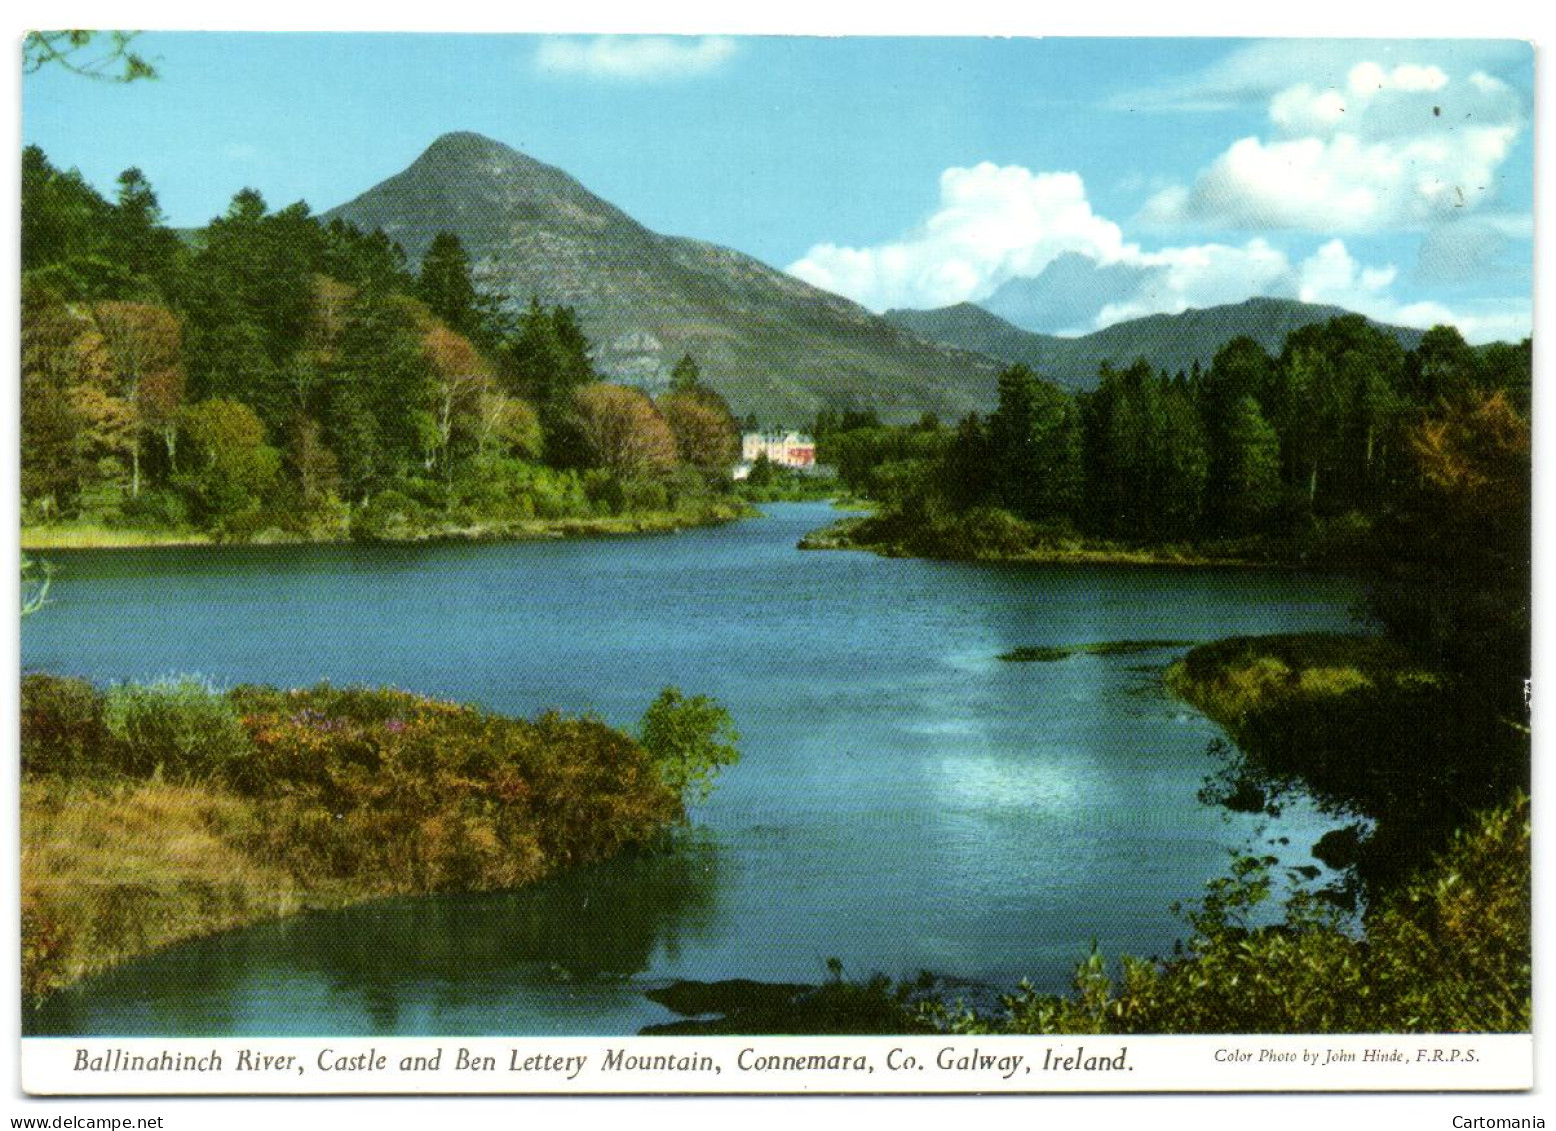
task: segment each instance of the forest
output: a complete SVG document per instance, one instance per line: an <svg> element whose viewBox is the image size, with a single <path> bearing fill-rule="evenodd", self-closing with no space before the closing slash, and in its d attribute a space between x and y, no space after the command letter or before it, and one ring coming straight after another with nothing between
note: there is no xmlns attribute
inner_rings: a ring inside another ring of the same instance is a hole
<svg viewBox="0 0 1556 1131"><path fill-rule="evenodd" d="M1123 369L1103 366L1096 389L1072 395L1020 364L1001 372L995 412L947 427L931 416L909 426L885 427L869 412L823 413L816 422L819 461L835 466L843 486L878 503L881 512L852 531L852 541L931 557L994 558L1096 546L1192 548L1206 558L1316 559L1345 566L1346 556L1366 551L1374 524L1407 503L1421 480L1413 436L1488 412L1527 422L1530 400L1531 342L1470 347L1454 327L1438 326L1411 352L1360 316L1345 316L1291 333L1276 357L1246 337L1221 347L1208 369L1168 375L1142 359Z"/></svg>
<svg viewBox="0 0 1556 1131"><path fill-rule="evenodd" d="M375 538L512 533L521 524L657 515L673 526L736 516L726 473L738 455L738 425L722 397L700 380L695 360L684 356L658 402L639 391L600 380L574 311L533 301L518 316L473 285L469 257L453 233L439 234L417 272L385 235L317 219L302 202L272 211L256 190L239 191L224 214L194 233L167 227L151 184L133 167L120 175L112 202L31 146L23 153L21 447L24 526L171 534L192 533L221 540Z"/></svg>

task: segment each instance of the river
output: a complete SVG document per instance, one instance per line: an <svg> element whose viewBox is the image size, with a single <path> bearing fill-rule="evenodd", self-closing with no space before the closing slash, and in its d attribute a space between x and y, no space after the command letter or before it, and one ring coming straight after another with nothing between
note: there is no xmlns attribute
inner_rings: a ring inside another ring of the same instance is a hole
<svg viewBox="0 0 1556 1131"><path fill-rule="evenodd" d="M944 563L793 549L799 536L834 517L825 504L776 504L765 518L673 535L609 540L398 546L203 547L56 553L52 605L23 623L22 665L107 682L194 672L220 682L386 684L524 715L555 707L631 727L665 684L720 699L742 732L743 762L725 772L674 852L571 873L522 892L389 900L262 925L169 948L68 989L25 1018L28 1033L218 1035L630 1033L673 1016L642 993L681 978L818 982L834 956L850 975L938 973L985 985L1063 988L1093 938L1104 953L1167 954L1183 926L1169 908L1227 871L1230 850L1285 839L1291 863L1314 864L1305 850L1329 823L1299 804L1274 821L1226 813L1196 800L1218 728L1162 690L1161 671L1185 646L1042 663L1003 663L997 656L1017 647L1127 640L1207 641L1235 634L1347 629L1356 590L1347 580L1273 570Z"/></svg>

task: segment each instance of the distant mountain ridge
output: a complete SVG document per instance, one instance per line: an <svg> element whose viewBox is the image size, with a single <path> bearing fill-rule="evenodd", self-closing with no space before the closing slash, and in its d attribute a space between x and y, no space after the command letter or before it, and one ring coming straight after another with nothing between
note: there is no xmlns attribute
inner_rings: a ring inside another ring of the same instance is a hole
<svg viewBox="0 0 1556 1131"><path fill-rule="evenodd" d="M1170 373L1209 366L1217 351L1232 339L1247 335L1271 353L1279 353L1290 332L1352 312L1336 306L1261 297L1226 305L1133 319L1073 339L1026 331L970 302L928 310L887 310L885 320L935 342L985 353L1006 363L1025 362L1046 379L1069 389L1093 389L1103 361L1119 369L1141 358ZM1423 331L1367 320L1410 350L1421 344Z"/></svg>
<svg viewBox="0 0 1556 1131"><path fill-rule="evenodd" d="M1007 363L1025 362L1046 379L1070 389L1095 388L1099 368L1104 363L1123 368L1143 356L1154 368L1173 373L1191 370L1195 363L1207 368L1220 347L1240 335L1252 338L1272 354L1278 354L1287 336L1295 330L1352 312L1336 306L1309 304L1287 299L1258 297L1237 303L1125 321L1081 337L1065 338L1023 330L975 304L967 303L930 310L890 310L884 317L895 325L933 341L983 353ZM1406 350L1417 347L1425 331L1368 321L1396 339Z"/></svg>
<svg viewBox="0 0 1556 1131"><path fill-rule="evenodd" d="M595 348L596 367L606 376L658 391L683 353L692 353L707 381L741 414L756 413L766 423L807 423L819 408L875 407L887 419L914 418L928 410L950 419L993 404L998 363L986 356L927 341L839 296L830 294L725 247L654 233L562 171L476 133L451 133L436 140L409 168L323 215L326 220L338 217L369 231L381 227L417 265L438 231L454 231L470 255L476 284L522 307L532 298L574 306Z"/></svg>

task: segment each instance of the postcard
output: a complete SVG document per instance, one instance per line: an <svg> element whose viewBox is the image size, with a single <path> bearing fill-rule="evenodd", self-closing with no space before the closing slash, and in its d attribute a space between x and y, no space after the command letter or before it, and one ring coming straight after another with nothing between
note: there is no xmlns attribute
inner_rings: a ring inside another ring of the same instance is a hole
<svg viewBox="0 0 1556 1131"><path fill-rule="evenodd" d="M1525 41L34 31L23 40L20 256L20 1083L32 1095L1520 1092L1533 1086L1530 809L1534 49Z"/></svg>

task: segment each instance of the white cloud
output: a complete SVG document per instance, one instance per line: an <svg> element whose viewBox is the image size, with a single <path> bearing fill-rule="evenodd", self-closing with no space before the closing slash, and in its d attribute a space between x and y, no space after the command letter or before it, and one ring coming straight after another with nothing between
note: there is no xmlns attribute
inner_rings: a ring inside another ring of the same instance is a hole
<svg viewBox="0 0 1556 1131"><path fill-rule="evenodd" d="M1400 302L1390 292L1398 273L1392 265L1369 269L1355 260L1339 239L1327 242L1299 266L1299 295L1303 301L1341 306L1381 322L1424 329L1441 324L1456 325L1467 341L1477 344L1497 340L1519 340L1531 333L1532 305L1528 299L1481 299L1451 306L1435 301Z"/></svg>
<svg viewBox="0 0 1556 1131"><path fill-rule="evenodd" d="M1349 74L1359 63L1370 62L1391 70L1414 64L1394 60L1393 56L1407 51L1415 58L1435 58L1448 73L1488 72L1506 68L1528 69L1532 50L1529 44L1515 41L1475 40L1412 40L1393 43L1378 40L1294 39L1260 41L1236 49L1209 68L1158 87L1131 91L1110 100L1109 105L1122 110L1187 110L1218 111L1266 100L1283 89L1305 82L1321 87L1343 87Z"/></svg>
<svg viewBox="0 0 1556 1131"><path fill-rule="evenodd" d="M1166 248L1151 253L1132 248L1125 260L1133 265L1155 269L1131 297L1105 305L1095 317L1096 329L1115 323L1156 313L1178 313L1188 309L1241 301L1253 295L1294 296L1295 285L1287 256L1261 239L1254 239L1239 247L1221 244Z"/></svg>
<svg viewBox="0 0 1556 1131"><path fill-rule="evenodd" d="M1009 277L1037 275L1059 255L1074 251L1108 264L1125 254L1120 227L1092 212L1081 177L1071 172L1033 172L1021 167L983 163L971 168L950 168L940 176L940 206L917 231L898 241L864 249L818 243L787 270L818 287L842 293L878 311L891 307L936 307L985 297Z"/></svg>
<svg viewBox="0 0 1556 1131"><path fill-rule="evenodd" d="M787 269L791 274L879 311L894 307L931 308L986 299L1007 281L1037 276L1063 255L1080 255L1100 269L1126 267L1138 272L1139 283L1112 296L1088 317L1095 329L1137 317L1243 301L1251 296L1273 296L1344 307L1383 321L1416 327L1451 321L1473 342L1528 335L1528 301L1479 300L1469 308L1450 309L1437 303L1402 303L1392 295L1400 273L1394 264L1366 264L1356 259L1340 238L1329 239L1299 263L1261 236L1239 244L1217 242L1146 250L1125 238L1120 226L1093 211L1080 176L1067 172L1033 172L1021 167L985 163L969 168L949 168L940 177L940 206L921 226L899 240L867 248L820 243ZM1071 291L1081 284L1070 262ZM1516 227L1519 217L1509 217L1505 225ZM1430 81L1413 74L1405 82Z"/></svg>
<svg viewBox="0 0 1556 1131"><path fill-rule="evenodd" d="M571 75L622 81L647 81L686 78L708 73L722 66L737 52L736 42L728 37L600 36L587 39L549 38L540 42L535 63L543 73Z"/></svg>
<svg viewBox="0 0 1556 1131"><path fill-rule="evenodd" d="M1498 171L1525 125L1521 99L1506 84L1480 71L1457 83L1440 66L1404 63L1389 67L1370 60L1351 65L1342 82L1327 87L1298 82L1275 93L1268 104L1273 137L1249 136L1236 141L1188 186L1173 186L1152 196L1141 217L1156 226L1192 222L1235 228L1288 229L1327 232L1371 232L1393 227L1415 227L1449 219L1490 200Z"/></svg>

